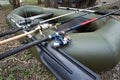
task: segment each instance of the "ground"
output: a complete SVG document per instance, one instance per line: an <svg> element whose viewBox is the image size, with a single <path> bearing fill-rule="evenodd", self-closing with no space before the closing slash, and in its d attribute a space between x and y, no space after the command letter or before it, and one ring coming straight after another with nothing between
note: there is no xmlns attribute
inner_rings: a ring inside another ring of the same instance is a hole
<svg viewBox="0 0 120 80"><path fill-rule="evenodd" d="M15 55L8 58L4 59L0 61L0 80L56 80L56 79L46 68L42 63L36 60L36 59L31 53L26 50L24 51L23 51ZM12 8L11 7L7 8L9 7L0 7L0 33L7 31L10 29L5 20L7 15L12 11ZM120 64L118 64L115 68L109 71L100 73L102 80L120 80ZM1 45L0 48L0 53L16 47L22 45L18 40L11 42L4 45ZM0 38L0 40L2 40L16 35L14 34L12 35L7 36Z"/></svg>
<svg viewBox="0 0 120 80"><path fill-rule="evenodd" d="M1 60L0 63L0 80L4 80L2 79L7 80L56 80L54 76L45 68L43 64L40 63L42 62L38 62L35 57L34 57L26 50L22 52L21 52L16 55L10 57L6 59ZM8 7L10 8L6 7L0 7L0 33L4 32L9 30L9 26L7 25L6 20L5 21L7 15L12 11L12 8ZM19 41L17 40L12 42L11 42L4 45L1 45L0 48L0 53L14 48L21 45ZM7 36L0 38L0 40L1 40L14 36L15 34Z"/></svg>

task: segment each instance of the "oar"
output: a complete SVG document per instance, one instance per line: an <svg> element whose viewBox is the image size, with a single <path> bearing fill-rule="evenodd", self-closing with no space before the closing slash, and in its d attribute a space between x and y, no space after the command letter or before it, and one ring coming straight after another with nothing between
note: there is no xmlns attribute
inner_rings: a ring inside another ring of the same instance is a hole
<svg viewBox="0 0 120 80"><path fill-rule="evenodd" d="M116 10L104 15L97 18L94 18L92 19L79 24L77 24L77 25L70 28L66 29L62 31L60 31L54 34L48 36L48 37L34 41L30 43L26 44L23 46L21 46L12 50L6 52L2 54L0 54L0 60L7 57L17 53L18 52L19 52L23 50L27 49L38 44L42 42L48 41L52 39L54 39L60 35L62 35L66 34L66 33L71 31L75 29L88 24L101 19L110 15L119 11L120 11L120 9L119 9L117 10Z"/></svg>

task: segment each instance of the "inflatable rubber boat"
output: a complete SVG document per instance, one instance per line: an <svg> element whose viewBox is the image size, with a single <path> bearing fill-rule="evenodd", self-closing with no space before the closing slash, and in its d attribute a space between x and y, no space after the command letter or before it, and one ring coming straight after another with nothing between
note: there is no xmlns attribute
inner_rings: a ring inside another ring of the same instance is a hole
<svg viewBox="0 0 120 80"><path fill-rule="evenodd" d="M73 31L69 35L73 41L68 45L60 47L62 50L69 54L82 63L88 67L95 71L104 71L110 69L111 69L116 66L120 59L120 30L120 22L115 19L111 17L105 17L105 18L92 23L87 25L84 27L79 28ZM50 8L45 8L37 6L21 6L23 7L18 8L13 11L7 16L7 20L8 24L12 27L14 27L14 23L11 21L11 17L13 19L17 22L23 20L32 16L35 16L41 14L45 14L45 16L42 16L40 20L44 20L61 15L72 12L71 10L67 10ZM47 35L54 33L57 31L63 30L63 29L71 27L79 23L81 23L88 20L92 18L101 16L102 15L91 14L85 15L81 17L80 15L86 14L84 12L80 12L71 15L62 17L51 21L47 23L55 24L54 23L63 21L63 23L59 25L60 26L56 29L48 29L43 31L44 34ZM33 51L33 47L30 51L32 51L30 52L36 55L37 59L41 60L40 59L39 55L43 53L41 51L39 48L35 48L35 46ZM37 39L41 39L42 38L40 34L36 32L34 35ZM70 21L66 21L64 20L69 20L70 18ZM52 45L52 42L51 43Z"/></svg>

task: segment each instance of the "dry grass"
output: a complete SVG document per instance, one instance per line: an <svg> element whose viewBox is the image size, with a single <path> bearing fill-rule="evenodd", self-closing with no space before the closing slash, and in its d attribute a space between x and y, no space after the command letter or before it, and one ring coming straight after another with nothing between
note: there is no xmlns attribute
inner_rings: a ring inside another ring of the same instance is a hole
<svg viewBox="0 0 120 80"><path fill-rule="evenodd" d="M37 61L36 58L34 58L32 54L31 54L26 50L24 51L23 51L13 56L7 58L0 61L0 80L4 80L2 79L7 80L55 80L55 77L45 68L43 64L40 63L42 62ZM5 21L7 15L12 11L11 7L0 7L0 33L4 32L9 30L9 26L7 25L6 20ZM11 42L4 45L1 45L0 48L0 53L7 51L14 48L18 46L20 46L23 44L19 44L21 43L17 40L12 42ZM0 40L3 40L10 37L15 36L15 34L11 35L10 35L0 38Z"/></svg>

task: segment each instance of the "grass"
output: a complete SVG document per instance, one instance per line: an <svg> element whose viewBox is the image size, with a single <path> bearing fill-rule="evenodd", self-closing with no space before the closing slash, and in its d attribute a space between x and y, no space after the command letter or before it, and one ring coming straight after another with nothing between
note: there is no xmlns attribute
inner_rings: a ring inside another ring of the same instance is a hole
<svg viewBox="0 0 120 80"><path fill-rule="evenodd" d="M34 4L32 5L37 4L37 0L25 0L21 3L25 5L30 4Z"/></svg>
<svg viewBox="0 0 120 80"><path fill-rule="evenodd" d="M15 80L14 75L15 74L10 74L8 78L5 80Z"/></svg>
<svg viewBox="0 0 120 80"><path fill-rule="evenodd" d="M42 69L39 69L38 72L39 75L42 75L43 71Z"/></svg>
<svg viewBox="0 0 120 80"><path fill-rule="evenodd" d="M11 57L0 61L0 80L20 80L18 79L23 80L56 80L56 78L48 71L49 70L45 68L43 64L35 59L32 54L31 54L28 52L24 51ZM12 11L6 11L10 9L11 10L12 10L12 6L10 5L4 5L6 6L2 6L0 13L1 11L3 16L4 13L6 15L3 17L3 21L5 19L8 14L9 13ZM37 2L33 0L26 0L21 4L26 4L24 5L31 4L36 4L37 6ZM8 25L5 23L4 23L4 24Z"/></svg>
<svg viewBox="0 0 120 80"><path fill-rule="evenodd" d="M32 58L32 54L25 54L24 57L25 60L27 61Z"/></svg>

